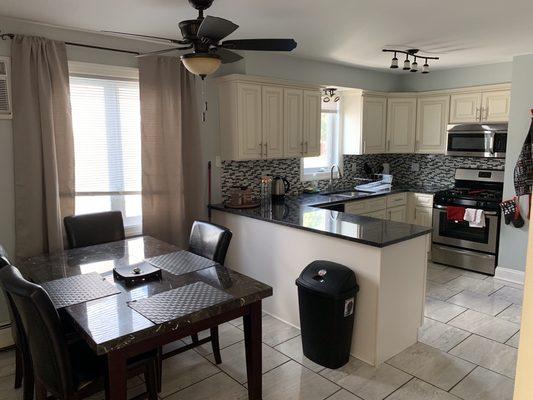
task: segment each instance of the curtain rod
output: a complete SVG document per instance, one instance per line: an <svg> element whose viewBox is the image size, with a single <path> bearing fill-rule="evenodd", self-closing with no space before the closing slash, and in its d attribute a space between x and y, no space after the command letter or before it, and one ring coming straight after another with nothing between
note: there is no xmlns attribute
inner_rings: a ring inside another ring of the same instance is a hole
<svg viewBox="0 0 533 400"><path fill-rule="evenodd" d="M138 52L120 49L91 45L72 42L65 42L66 45L73 46L88 48L94 49L111 51L124 53L136 55L140 55L140 53ZM4 40L9 39L13 39L15 36L15 34L9 33L0 33L0 39Z"/></svg>

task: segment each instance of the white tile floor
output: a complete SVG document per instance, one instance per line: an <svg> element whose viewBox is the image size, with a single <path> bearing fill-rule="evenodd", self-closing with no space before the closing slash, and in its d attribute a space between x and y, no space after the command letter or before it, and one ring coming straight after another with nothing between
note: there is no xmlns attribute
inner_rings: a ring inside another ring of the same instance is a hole
<svg viewBox="0 0 533 400"><path fill-rule="evenodd" d="M426 319L419 333L419 342L375 369L355 358L338 370L325 369L303 357L299 331L268 315L263 316L263 366L264 380L263 391L265 400L384 400L512 400L515 368L519 335L522 297L522 287L482 275L430 263L428 272ZM241 321L237 320L222 326L220 330L223 364L215 366L210 346L203 346L165 361L161 398L172 400L198 400L202 399L234 400L247 399L244 348ZM1 352L0 357L0 399L21 399L21 393L12 389L14 368L13 352ZM138 394L145 385L137 379L130 382L130 395ZM103 399L97 395L93 399Z"/></svg>

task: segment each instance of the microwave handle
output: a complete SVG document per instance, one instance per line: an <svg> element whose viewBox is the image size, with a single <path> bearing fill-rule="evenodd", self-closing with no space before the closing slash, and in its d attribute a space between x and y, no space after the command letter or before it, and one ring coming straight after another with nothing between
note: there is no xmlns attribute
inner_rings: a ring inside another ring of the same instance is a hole
<svg viewBox="0 0 533 400"><path fill-rule="evenodd" d="M494 133L491 133L489 140L489 150L490 154L494 155L495 154L494 149L495 137Z"/></svg>
<svg viewBox="0 0 533 400"><path fill-rule="evenodd" d="M447 210L447 206L437 205L439 204L434 204L433 208L443 211L445 211ZM490 211L484 211L484 214L487 216L497 216L498 214L498 212Z"/></svg>

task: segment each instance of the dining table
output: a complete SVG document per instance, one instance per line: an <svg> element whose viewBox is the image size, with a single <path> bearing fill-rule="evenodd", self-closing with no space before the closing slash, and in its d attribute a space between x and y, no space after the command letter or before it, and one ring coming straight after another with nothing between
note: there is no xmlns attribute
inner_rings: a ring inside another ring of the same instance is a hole
<svg viewBox="0 0 533 400"><path fill-rule="evenodd" d="M118 241L35 256L22 261L17 266L25 278L43 286L50 294L61 317L68 320L75 330L96 354L107 358L108 389L109 397L114 400L126 400L127 384L127 360L134 357L199 332L242 317L244 334L248 393L249 400L262 399L262 300L272 295L271 287L222 265L192 254L173 245L149 236L141 236ZM114 275L113 269L134 268L147 262L160 267L160 276L131 284ZM92 285L83 282L93 282L96 276L106 285L98 292L101 297L87 300L83 295Z"/></svg>

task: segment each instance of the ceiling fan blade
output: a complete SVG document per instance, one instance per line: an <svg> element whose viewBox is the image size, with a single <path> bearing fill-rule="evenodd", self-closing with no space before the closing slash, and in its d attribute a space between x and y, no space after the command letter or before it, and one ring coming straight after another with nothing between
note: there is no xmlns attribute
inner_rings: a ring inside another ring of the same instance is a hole
<svg viewBox="0 0 533 400"><path fill-rule="evenodd" d="M241 40L232 40L224 41L220 46L228 49L241 50L275 51L291 51L298 45L294 39L243 39Z"/></svg>
<svg viewBox="0 0 533 400"><path fill-rule="evenodd" d="M116 35L130 37L134 37L151 39L159 41L161 41L179 44L186 44L190 42L182 40L161 37L155 36L136 34L124 32L112 31L111 31L104 30L100 32Z"/></svg>
<svg viewBox="0 0 533 400"><path fill-rule="evenodd" d="M208 38L213 43L217 43L224 38L236 30L239 26L228 20L222 18L210 16L206 16L202 22L198 30L198 36Z"/></svg>
<svg viewBox="0 0 533 400"><path fill-rule="evenodd" d="M188 46L184 47L178 47L160 50L146 53L143 53L136 56L138 58L150 56L155 55L162 54L174 51L181 50L185 50L190 49L193 47L191 46Z"/></svg>
<svg viewBox="0 0 533 400"><path fill-rule="evenodd" d="M244 58L243 57L236 53L232 51L225 49L221 48L217 48L212 51L214 53L220 56L221 58L222 64L227 64L239 61Z"/></svg>

